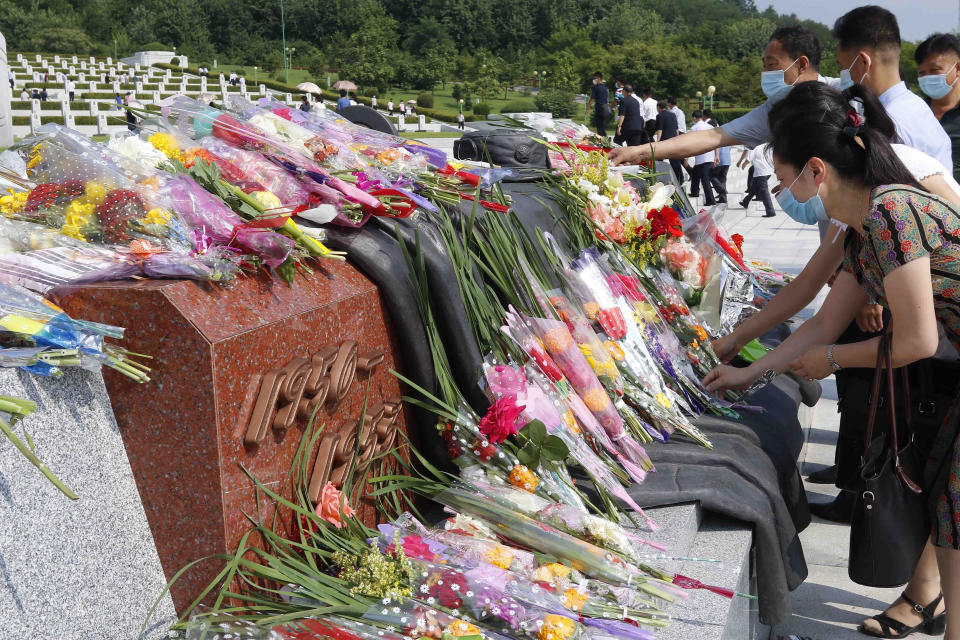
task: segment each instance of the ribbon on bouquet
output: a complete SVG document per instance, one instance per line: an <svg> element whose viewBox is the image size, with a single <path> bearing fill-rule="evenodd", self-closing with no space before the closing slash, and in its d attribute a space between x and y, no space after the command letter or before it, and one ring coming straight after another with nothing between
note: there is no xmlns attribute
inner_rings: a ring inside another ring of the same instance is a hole
<svg viewBox="0 0 960 640"><path fill-rule="evenodd" d="M698 580L679 574L675 574L671 583L683 589L692 590L700 589L707 590L731 599L735 596L751 599L757 599L757 596L741 593L728 589L716 586L706 584Z"/></svg>

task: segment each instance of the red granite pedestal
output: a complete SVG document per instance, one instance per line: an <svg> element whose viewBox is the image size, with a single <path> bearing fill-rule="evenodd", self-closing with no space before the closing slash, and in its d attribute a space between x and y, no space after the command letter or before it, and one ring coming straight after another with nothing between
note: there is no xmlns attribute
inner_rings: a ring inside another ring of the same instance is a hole
<svg viewBox="0 0 960 640"><path fill-rule="evenodd" d="M292 286L260 275L242 278L226 287L188 281L148 281L105 283L58 292L57 299L72 316L127 327L124 346L133 351L152 355L152 382L141 386L108 369L104 375L116 417L167 579L191 561L213 554L232 552L250 525L243 514L257 514L254 486L240 465L271 489L289 497L292 489L288 474L308 419L313 413L325 432L310 460L312 492L318 493L325 480L338 482L360 436L362 456L368 458L392 446L396 428L404 428L400 387L388 369L398 369L396 342L376 286L349 265L327 261L310 275L298 274ZM188 573L171 588L175 605L180 613L215 576L221 564L208 561ZM261 501L261 513L268 519L272 511ZM366 422L358 425L367 398ZM369 506L362 513L368 521L374 517Z"/></svg>

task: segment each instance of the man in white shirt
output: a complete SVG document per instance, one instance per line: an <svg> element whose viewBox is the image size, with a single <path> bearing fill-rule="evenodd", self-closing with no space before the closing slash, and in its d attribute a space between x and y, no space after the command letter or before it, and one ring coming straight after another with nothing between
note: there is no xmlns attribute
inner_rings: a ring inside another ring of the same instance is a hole
<svg viewBox="0 0 960 640"><path fill-rule="evenodd" d="M653 139L656 129L655 123L658 112L657 106L658 101L653 98L651 88L647 87L641 92L642 98L641 102L643 109L643 114L645 122L645 130L649 139Z"/></svg>
<svg viewBox="0 0 960 640"><path fill-rule="evenodd" d="M691 188L690 195L695 198L699 196L701 185L704 192L705 204L714 206L715 202L710 179L710 171L719 160L717 150L709 150L694 157L694 166L691 172ZM702 111L696 110L692 112L693 125L690 132L702 131L714 128L704 120Z"/></svg>
<svg viewBox="0 0 960 640"><path fill-rule="evenodd" d="M770 155L769 144L762 144L749 151L745 150L738 162L738 167L742 169L748 161L751 165L751 175L746 195L739 205L746 209L749 205L751 199L756 198L763 202L765 210L765 217L775 217L775 212L769 190L769 179L773 172L772 159Z"/></svg>
<svg viewBox="0 0 960 640"><path fill-rule="evenodd" d="M893 121L900 141L937 159L950 172L953 166L951 141L924 100L909 90L900 77L901 38L896 17L889 11L877 6L863 6L852 10L838 19L832 29L837 41L837 59L841 70L841 88L860 83L875 93Z"/></svg>
<svg viewBox="0 0 960 640"><path fill-rule="evenodd" d="M30 95L28 91L24 88L21 93L20 98L23 101L29 101L30 99Z"/></svg>
<svg viewBox="0 0 960 640"><path fill-rule="evenodd" d="M375 109L377 108L377 99L376 95L375 95L371 97L371 107Z"/></svg>
<svg viewBox="0 0 960 640"><path fill-rule="evenodd" d="M687 131L684 112L679 108L676 97L671 97L666 100L670 109L677 117L678 131L680 133L684 133Z"/></svg>
<svg viewBox="0 0 960 640"><path fill-rule="evenodd" d="M73 103L75 96L75 84L72 80L68 80L65 85L66 90L68 94L69 102Z"/></svg>
<svg viewBox="0 0 960 640"><path fill-rule="evenodd" d="M387 105L388 112L389 116L392 116L394 112L394 104L392 100L393 99L389 99Z"/></svg>

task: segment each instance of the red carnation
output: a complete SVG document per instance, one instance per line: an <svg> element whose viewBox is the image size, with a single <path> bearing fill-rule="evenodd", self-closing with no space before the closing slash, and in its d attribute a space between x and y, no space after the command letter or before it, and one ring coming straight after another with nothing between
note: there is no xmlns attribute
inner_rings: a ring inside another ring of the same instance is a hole
<svg viewBox="0 0 960 640"><path fill-rule="evenodd" d="M496 444L505 440L508 436L516 433L516 419L526 406L517 406L511 396L500 399L491 406L486 414L481 420L479 426L480 431L486 436L491 443Z"/></svg>

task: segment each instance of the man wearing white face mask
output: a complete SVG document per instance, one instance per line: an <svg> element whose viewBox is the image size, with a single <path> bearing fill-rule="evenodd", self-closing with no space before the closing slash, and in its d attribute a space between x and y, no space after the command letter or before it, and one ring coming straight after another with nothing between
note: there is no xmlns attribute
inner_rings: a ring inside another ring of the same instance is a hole
<svg viewBox="0 0 960 640"><path fill-rule="evenodd" d="M822 53L820 42L812 31L802 26L791 26L777 29L772 35L764 50L763 59L764 70L761 77L761 86L769 101L723 126L690 133L656 144L654 152L658 159L677 159L695 156L726 146L744 145L750 148L771 140L772 136L768 122L768 116L772 105L788 94L791 87L801 82L817 80L834 85L838 80L820 77L818 70ZM651 149L649 145L635 147L614 149L608 157L614 165L634 164L651 159Z"/></svg>
<svg viewBox="0 0 960 640"><path fill-rule="evenodd" d="M900 141L937 159L948 171L953 171L951 141L922 99L911 92L900 78L899 72L901 43L897 19L891 12L878 6L864 6L852 10L838 19L832 29L837 41L837 59L841 69L841 90L860 83L871 89L894 122Z"/></svg>
<svg viewBox="0 0 960 640"><path fill-rule="evenodd" d="M953 172L955 178L960 177L960 40L952 34L934 34L919 45L915 53L915 59L917 63L920 88L930 99L929 105L934 115L940 122L941 126L951 139L953 158Z"/></svg>

